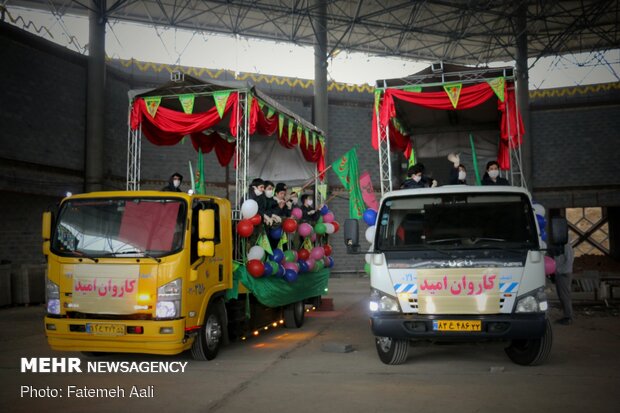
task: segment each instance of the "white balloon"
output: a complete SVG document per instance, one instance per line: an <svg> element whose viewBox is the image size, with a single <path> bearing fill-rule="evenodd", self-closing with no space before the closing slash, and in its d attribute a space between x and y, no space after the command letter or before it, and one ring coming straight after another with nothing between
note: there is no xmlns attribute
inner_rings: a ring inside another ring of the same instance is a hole
<svg viewBox="0 0 620 413"><path fill-rule="evenodd" d="M540 248L543 249L547 249L547 245L545 241L541 240L540 241Z"/></svg>
<svg viewBox="0 0 620 413"><path fill-rule="evenodd" d="M328 234L333 234L335 230L335 227L330 223L324 223L326 230L324 231Z"/></svg>
<svg viewBox="0 0 620 413"><path fill-rule="evenodd" d="M535 214L540 215L544 217L546 212L544 207L540 204L533 204L533 209L535 213Z"/></svg>
<svg viewBox="0 0 620 413"><path fill-rule="evenodd" d="M375 226L373 225L374 226L370 226L366 229L365 236L366 240L371 244L374 242L375 232Z"/></svg>
<svg viewBox="0 0 620 413"><path fill-rule="evenodd" d="M258 205L256 201L251 199L248 199L242 204L241 211L243 218L249 219L250 218L257 214L258 210Z"/></svg>
<svg viewBox="0 0 620 413"><path fill-rule="evenodd" d="M247 259L250 260L254 259L261 260L262 260L265 254L265 252L263 248L259 246L255 246L251 247L247 255Z"/></svg>

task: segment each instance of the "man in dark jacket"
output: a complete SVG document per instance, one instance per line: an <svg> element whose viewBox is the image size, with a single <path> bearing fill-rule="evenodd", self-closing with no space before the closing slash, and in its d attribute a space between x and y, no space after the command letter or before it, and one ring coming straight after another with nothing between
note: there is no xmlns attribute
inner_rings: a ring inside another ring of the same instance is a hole
<svg viewBox="0 0 620 413"><path fill-rule="evenodd" d="M170 176L169 180L167 185L162 188L161 191L178 192L182 192L180 188L181 183L183 179L182 175L178 173L174 173L174 174Z"/></svg>
<svg viewBox="0 0 620 413"><path fill-rule="evenodd" d="M482 185L503 185L508 186L510 184L507 179L499 176L499 166L498 162L494 161L489 161L486 166L486 171L483 177L482 181Z"/></svg>
<svg viewBox="0 0 620 413"><path fill-rule="evenodd" d="M425 169L423 163L418 163L408 169L407 174L407 179L401 184L400 189L423 188L433 187L437 186L437 181L429 177L424 175Z"/></svg>

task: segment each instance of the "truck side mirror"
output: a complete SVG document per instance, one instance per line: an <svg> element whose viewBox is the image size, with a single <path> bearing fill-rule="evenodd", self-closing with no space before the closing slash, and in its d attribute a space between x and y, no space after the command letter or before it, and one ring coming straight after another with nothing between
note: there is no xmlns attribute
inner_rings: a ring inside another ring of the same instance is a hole
<svg viewBox="0 0 620 413"><path fill-rule="evenodd" d="M215 210L211 209L206 209L204 210L198 210L199 216L198 222L199 228L198 238L201 240L213 240L215 237Z"/></svg>
<svg viewBox="0 0 620 413"><path fill-rule="evenodd" d="M359 221L356 219L346 219L344 226L344 238L345 244L347 248L347 253L351 253L359 251Z"/></svg>
<svg viewBox="0 0 620 413"><path fill-rule="evenodd" d="M557 245L565 245L568 241L568 224L566 219L562 217L555 217L550 220L551 239L551 243Z"/></svg>
<svg viewBox="0 0 620 413"><path fill-rule="evenodd" d="M49 255L50 248L51 230L52 213L49 211L45 211L42 216L42 238L43 242L42 246L43 254L45 255Z"/></svg>
<svg viewBox="0 0 620 413"><path fill-rule="evenodd" d="M198 210L198 237L199 239L197 249L198 256L203 257L213 257L215 254L215 245L214 241L215 235L215 210L212 209Z"/></svg>

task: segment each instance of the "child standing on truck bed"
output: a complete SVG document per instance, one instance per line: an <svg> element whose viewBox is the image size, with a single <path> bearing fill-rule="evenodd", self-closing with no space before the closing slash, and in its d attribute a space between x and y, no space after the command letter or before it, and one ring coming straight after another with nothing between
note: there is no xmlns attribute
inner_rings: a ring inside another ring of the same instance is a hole
<svg viewBox="0 0 620 413"><path fill-rule="evenodd" d="M482 181L482 185L510 185L507 179L499 176L499 165L497 161L489 161L486 166L486 171L483 177Z"/></svg>

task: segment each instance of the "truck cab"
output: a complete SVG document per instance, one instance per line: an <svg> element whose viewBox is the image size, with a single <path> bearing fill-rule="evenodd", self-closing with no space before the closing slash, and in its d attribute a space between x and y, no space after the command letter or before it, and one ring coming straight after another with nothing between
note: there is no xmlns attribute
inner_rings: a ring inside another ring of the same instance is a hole
<svg viewBox="0 0 620 413"><path fill-rule="evenodd" d="M387 192L382 199L369 253L370 269L370 321L380 359L387 364L400 364L407 360L410 340L506 340L509 344L505 352L513 362L523 365L542 364L549 355L552 343L552 331L547 315L548 303L545 293L544 252L541 248L540 233L529 193L524 188L471 186L460 185ZM345 242L352 253L358 244L358 222L350 219L345 224ZM561 242L561 235L554 234L556 241Z"/></svg>

